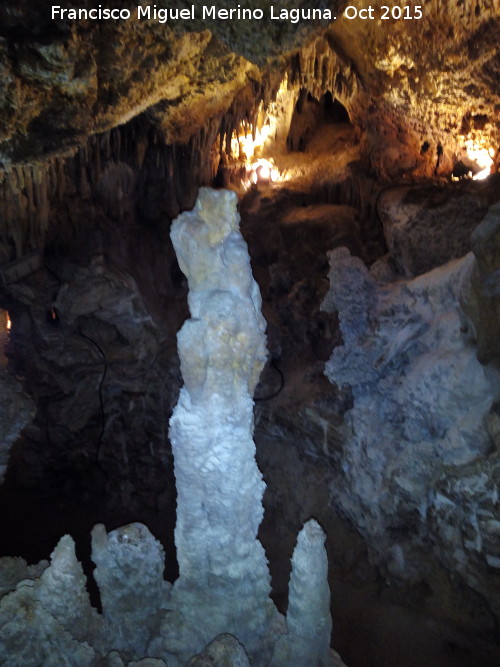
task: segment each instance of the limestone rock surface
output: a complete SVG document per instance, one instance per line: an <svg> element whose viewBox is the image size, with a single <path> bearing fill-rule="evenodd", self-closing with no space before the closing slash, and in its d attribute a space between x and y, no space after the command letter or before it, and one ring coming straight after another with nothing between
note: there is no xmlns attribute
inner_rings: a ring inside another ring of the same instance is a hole
<svg viewBox="0 0 500 667"><path fill-rule="evenodd" d="M353 118L358 118L364 130L365 151L377 172L386 180L412 174L428 178L449 172L460 158L465 136L486 140L486 147L493 147L498 165L498 86L494 83L497 79L500 65L494 36L499 30L500 17L494 0L467 0L457 3L452 0L431 0L421 5L422 16L418 19L411 5L405 18L383 18L385 1L370 2L375 20L350 20L344 15L329 28L329 37L355 70L360 92L352 97L348 109ZM358 8L365 5L361 3L352 3Z"/></svg>
<svg viewBox="0 0 500 667"><path fill-rule="evenodd" d="M38 578L49 565L48 561L41 561L35 565L28 565L24 558L18 557L3 557L1 561L0 576L0 596L2 597L9 592L14 590L20 581L29 579L33 580Z"/></svg>
<svg viewBox="0 0 500 667"><path fill-rule="evenodd" d="M164 553L161 546L144 525L135 523L117 529L107 534L102 524L96 525L92 532L92 558L96 566L94 576L99 587L106 626L112 638L112 647L130 659L146 655L149 644L158 633L162 614L167 603L170 586L163 578L164 560Z"/></svg>
<svg viewBox="0 0 500 667"><path fill-rule="evenodd" d="M203 653L191 658L185 667L207 667L210 665L218 665L221 667L250 667L250 663L243 647L232 635L224 634L217 637L204 649Z"/></svg>
<svg viewBox="0 0 500 667"><path fill-rule="evenodd" d="M299 666L330 664L330 646L332 625L330 613L330 593L328 585L328 561L324 545L325 535L322 529L315 520L311 519L305 525L299 534L292 559L292 570L290 579L288 608L286 617L287 627L287 635L279 639L276 647L273 664L293 664Z"/></svg>
<svg viewBox="0 0 500 667"><path fill-rule="evenodd" d="M266 358L265 326L258 287L253 279L246 245L239 231L235 193L202 188L194 211L179 216L172 228L173 242L190 287L189 302L192 318L185 323L177 339L185 383L170 423L177 489L177 522L175 536L180 575L173 586L163 581L164 551L145 526L136 522L107 533L102 523L92 530L92 557L102 605L102 615L91 608L81 565L76 559L73 540L63 536L53 553L51 564L28 568L24 561L10 558L1 564L3 597L0 603L0 649L14 665L67 664L115 667L142 665L180 667L190 661L217 660L218 664L269 665L277 640L287 632L287 625L270 598L270 578L265 552L256 535L263 516L262 497L265 485L256 464L253 437L253 393ZM310 660L336 664L328 651L331 627L323 532L314 522L307 525L299 539L292 575L289 638L285 652L276 652L273 664L284 667L294 661L305 665ZM90 292L97 291L101 315L119 331L142 342L136 353L147 355L155 344L154 328L144 328L142 302L126 288L121 308L110 308L114 293L125 287L123 279L109 275L100 255L96 257L89 268L81 268L74 282L82 284L81 299L74 299L70 284L58 280L59 290L48 315L55 321L52 339L63 341L68 332L93 341L85 332L75 328L89 308ZM34 289L16 290L27 306L38 307ZM48 353L60 361L61 351L53 344ZM300 616L308 619L305 627L301 627Z"/></svg>
<svg viewBox="0 0 500 667"><path fill-rule="evenodd" d="M5 164L20 162L80 144L91 134L115 127L148 108L168 142L184 142L210 118L219 118L223 127L229 126L237 106L250 113L255 106L255 91L279 70L317 97L328 89L339 98L362 135L363 153L384 181L411 174L427 178L447 174L466 158L466 141L476 141L491 149L498 164L498 58L496 43L500 19L495 0L430 1L421 6L421 16L408 5L410 15L384 16L384 0L372 1L373 20L348 17L342 11L348 3L335 1L316 3L337 18L331 22L305 19L271 20L269 11L277 6L269 0L245 3L245 7L263 9L263 20L194 20L161 24L154 20L104 22L52 20L47 7L25 0L15 7L1 7L0 20L5 35L0 50L0 65L5 87L0 100L0 153ZM292 0L285 0L278 9L297 9ZM348 6L358 11L364 4L356 2ZM127 1L121 6L135 10L134 3ZM232 3L220 2L222 9L233 8ZM479 167L472 158L472 169ZM155 4L161 9L169 3Z"/></svg>
<svg viewBox="0 0 500 667"><path fill-rule="evenodd" d="M51 564L43 570L39 578L24 579L18 582L15 589L2 598L0 604L0 654L9 660L10 664L31 666L71 664L88 667L96 664L97 654L95 648L103 646L98 614L91 608L85 585L85 579L81 566L75 558L73 539L65 535L56 547L51 557ZM0 569L5 566L2 558Z"/></svg>

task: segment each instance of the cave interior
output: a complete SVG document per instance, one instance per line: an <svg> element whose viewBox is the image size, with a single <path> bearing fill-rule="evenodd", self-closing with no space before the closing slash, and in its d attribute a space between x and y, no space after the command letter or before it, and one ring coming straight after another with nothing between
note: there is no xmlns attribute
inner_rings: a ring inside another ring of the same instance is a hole
<svg viewBox="0 0 500 667"><path fill-rule="evenodd" d="M146 526L165 551L164 579L173 583L179 575L175 544L176 486L168 424L183 385L176 335L189 316L187 280L178 263L170 236L172 221L194 207L201 186L236 192L241 230L261 297L269 354L253 397L256 459L266 485L259 536L269 562L273 602L285 614L292 553L301 527L313 516L326 533L333 626L332 645L348 666L486 667L500 664L500 207L500 16L495 1L427 2L420 22L339 20L333 23L259 24L258 32L239 21L186 26L110 21L54 21L28 0L0 10L0 66L5 85L0 95L0 279L1 394L0 579L5 600L14 587L1 570L46 560L64 534L73 537L93 608L104 608L91 559L91 530L98 523L110 531L136 521Z"/></svg>

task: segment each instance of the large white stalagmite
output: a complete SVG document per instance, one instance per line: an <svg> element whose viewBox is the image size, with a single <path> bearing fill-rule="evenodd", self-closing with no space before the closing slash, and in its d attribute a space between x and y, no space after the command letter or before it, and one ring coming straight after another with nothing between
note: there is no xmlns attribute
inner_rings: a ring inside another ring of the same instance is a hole
<svg viewBox="0 0 500 667"><path fill-rule="evenodd" d="M270 578L263 548L256 536L263 515L262 498L265 486L255 461L255 446L253 440L253 392L266 358L265 322L260 312L261 300L257 285L253 279L246 245L238 229L235 193L202 188L193 211L179 216L172 226L171 236L181 269L188 278L190 317L177 336L184 386L170 423L170 434L174 456L177 493L177 521L175 536L180 575L172 591L171 606L181 612L187 635L192 634L189 648L199 651L218 634L228 632L237 637L257 664L267 661L280 618L270 599Z"/></svg>

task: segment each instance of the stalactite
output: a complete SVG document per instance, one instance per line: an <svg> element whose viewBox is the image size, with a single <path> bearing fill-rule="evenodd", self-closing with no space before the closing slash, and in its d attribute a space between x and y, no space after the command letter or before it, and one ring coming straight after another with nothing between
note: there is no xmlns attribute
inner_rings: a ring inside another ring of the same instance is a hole
<svg viewBox="0 0 500 667"><path fill-rule="evenodd" d="M252 79L234 99L226 112L209 118L200 131L193 135L185 146L164 144L160 130L143 114L124 125L92 137L74 154L56 156L34 165L15 165L1 172L3 231L0 241L2 261L12 261L32 249L44 247L47 237L56 234L64 236L68 231L67 218L70 213L74 225L88 225L88 214L80 220L78 208L70 207L67 215L61 205L70 197L75 196L93 202L108 163L126 163L137 175L137 204L140 211L152 210L143 200L151 193L147 184L165 178L164 187L155 189L155 195L160 197L158 212L151 217L159 222L161 209L174 218L181 210L192 207L199 186L211 184L217 173L219 162L225 155L238 159L244 156L232 155L231 140L234 132L255 138L266 122L266 109L272 115L280 111L273 108L284 75L284 69L263 76L261 80ZM306 88L319 98L326 90L337 91L343 102L352 91L353 82L346 80L350 73L344 69L341 76L339 64L327 43L320 39L293 55L288 64L290 72L289 89Z"/></svg>
<svg viewBox="0 0 500 667"><path fill-rule="evenodd" d="M288 68L291 84L305 89L318 100L328 91L335 97L339 99L344 106L349 109L349 102L358 89L358 80L349 65L343 64L324 38L318 38L298 52L292 55L289 61Z"/></svg>
<svg viewBox="0 0 500 667"><path fill-rule="evenodd" d="M124 163L137 174L137 180L144 184L152 180L165 179L165 186L158 195L169 200L158 208L168 210L170 217L175 217L181 210L193 206L198 186L212 183L218 164L212 152L222 122L220 117L210 119L201 131L193 135L186 146L165 144L159 133L143 115L122 126L92 137L73 154L55 156L31 165L15 165L0 171L0 212L3 223L0 233L0 261L3 263L17 259L31 250L43 248L47 238L56 234L62 238L69 233L68 216L62 204L72 196L96 203L101 181L109 164ZM81 225L88 224L88 216L80 220L78 210L72 207L70 211L73 223ZM137 193L141 209L141 197L147 196L144 190Z"/></svg>

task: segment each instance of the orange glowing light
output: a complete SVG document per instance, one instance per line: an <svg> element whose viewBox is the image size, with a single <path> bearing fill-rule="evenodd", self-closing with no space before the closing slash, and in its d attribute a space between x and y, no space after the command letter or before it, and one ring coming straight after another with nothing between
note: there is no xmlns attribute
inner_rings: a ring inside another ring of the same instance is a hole
<svg viewBox="0 0 500 667"><path fill-rule="evenodd" d="M281 179L279 171L274 164L272 160L263 159L259 159L248 166L251 172L251 179L253 183L262 182L275 182Z"/></svg>
<svg viewBox="0 0 500 667"><path fill-rule="evenodd" d="M478 166L479 170L472 177L473 180L482 180L486 178L490 175L494 161L495 152L493 148L488 146L487 140L476 132L474 136L472 134L460 137L462 141L468 158Z"/></svg>
<svg viewBox="0 0 500 667"><path fill-rule="evenodd" d="M6 327L7 331L10 331L11 329L12 323L8 313L6 313Z"/></svg>

